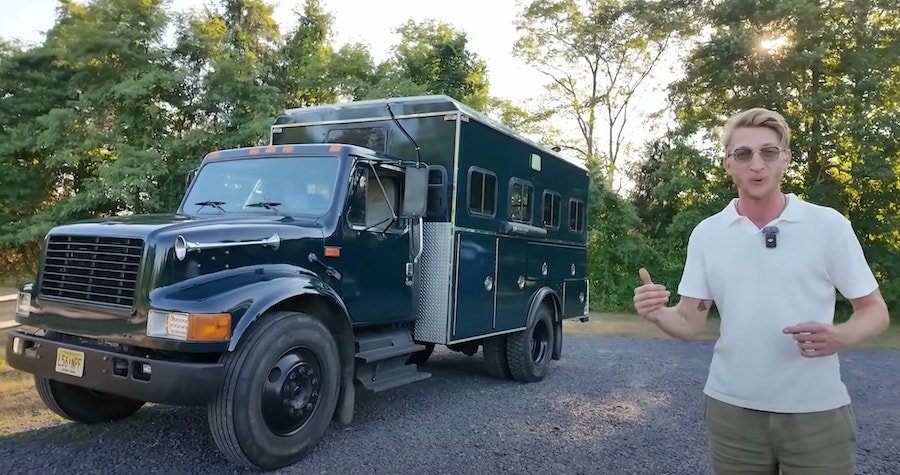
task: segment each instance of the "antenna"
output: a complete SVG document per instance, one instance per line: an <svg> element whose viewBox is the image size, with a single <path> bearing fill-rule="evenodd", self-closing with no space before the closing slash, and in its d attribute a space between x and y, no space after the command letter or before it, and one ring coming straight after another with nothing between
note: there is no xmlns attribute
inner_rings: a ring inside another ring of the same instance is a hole
<svg viewBox="0 0 900 475"><path fill-rule="evenodd" d="M420 156L420 151L419 153L420 148L413 138L410 136L400 123L395 117L392 111L389 103L387 103L386 107L390 115L392 120L396 123L398 127L407 137L412 143L415 147L415 149L417 156L416 164L419 165L421 161Z"/></svg>

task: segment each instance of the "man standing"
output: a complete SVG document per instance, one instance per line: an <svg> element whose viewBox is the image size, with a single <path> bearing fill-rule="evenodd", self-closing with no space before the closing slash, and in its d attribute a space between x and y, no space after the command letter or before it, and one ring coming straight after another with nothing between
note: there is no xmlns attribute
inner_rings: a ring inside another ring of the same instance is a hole
<svg viewBox="0 0 900 475"><path fill-rule="evenodd" d="M739 113L728 120L723 133L725 156L723 164L737 188L737 196L725 209L699 223L689 237L686 263L678 290L680 301L673 307L665 306L670 294L663 285L654 284L645 268L639 271L643 284L634 290L635 311L673 337L690 340L704 328L710 305L715 302L721 317L720 336L715 347L704 392L704 417L708 433L711 464L715 473L853 474L855 467L856 424L850 405L850 398L840 375L838 352L884 332L889 322L888 311L850 222L836 210L806 202L781 190L781 179L790 161L790 130L782 115L759 107ZM852 302L854 312L847 322L834 325L835 289Z"/></svg>

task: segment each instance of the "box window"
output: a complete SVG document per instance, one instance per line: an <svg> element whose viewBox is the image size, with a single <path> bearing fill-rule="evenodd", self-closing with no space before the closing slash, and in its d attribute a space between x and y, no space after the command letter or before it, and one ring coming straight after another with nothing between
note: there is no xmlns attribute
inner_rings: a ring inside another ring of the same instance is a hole
<svg viewBox="0 0 900 475"><path fill-rule="evenodd" d="M513 178L510 183L509 220L524 223L530 223L532 220L532 200L533 188L531 184L525 181L519 179Z"/></svg>
<svg viewBox="0 0 900 475"><path fill-rule="evenodd" d="M585 210L583 201L571 199L569 203L569 228L571 232L580 233L584 231L584 214Z"/></svg>
<svg viewBox="0 0 900 475"><path fill-rule="evenodd" d="M553 191L545 191L543 195L543 227L559 229L561 211L560 207L561 203L561 199L560 194Z"/></svg>
<svg viewBox="0 0 900 475"><path fill-rule="evenodd" d="M469 190L469 200L468 207L471 214L482 216L492 216L495 214L496 200L496 186L497 178L493 173L472 167L470 170L468 182Z"/></svg>

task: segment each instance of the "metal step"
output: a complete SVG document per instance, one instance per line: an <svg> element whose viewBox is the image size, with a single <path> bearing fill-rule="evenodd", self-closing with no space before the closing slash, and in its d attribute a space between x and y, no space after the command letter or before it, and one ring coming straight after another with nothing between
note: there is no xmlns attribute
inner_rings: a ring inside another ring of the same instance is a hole
<svg viewBox="0 0 900 475"><path fill-rule="evenodd" d="M398 387L404 385L420 381L431 377L431 373L418 371L415 365L408 365L401 368L403 371L395 370L387 374L378 374L374 380L367 379L361 381L364 387L372 392L377 393Z"/></svg>
<svg viewBox="0 0 900 475"><path fill-rule="evenodd" d="M379 392L422 380L431 377L430 373L420 372L415 364L407 364L411 354L425 350L426 346L413 342L410 327L392 327L356 334L356 379L367 389L374 392Z"/></svg>
<svg viewBox="0 0 900 475"><path fill-rule="evenodd" d="M415 344L409 344L401 346L393 346L378 348L371 350L357 353L355 356L367 363L382 361L394 357L402 355L408 355L425 349L425 345Z"/></svg>

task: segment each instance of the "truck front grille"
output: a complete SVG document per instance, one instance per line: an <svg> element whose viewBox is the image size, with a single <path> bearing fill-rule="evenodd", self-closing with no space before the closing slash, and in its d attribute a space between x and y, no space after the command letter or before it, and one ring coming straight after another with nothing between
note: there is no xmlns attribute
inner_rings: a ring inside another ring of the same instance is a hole
<svg viewBox="0 0 900 475"><path fill-rule="evenodd" d="M42 275L40 293L41 297L60 298L124 307L132 307L134 303L136 284L144 244L142 239L132 238L86 236L62 236L50 236L47 246Z"/></svg>

